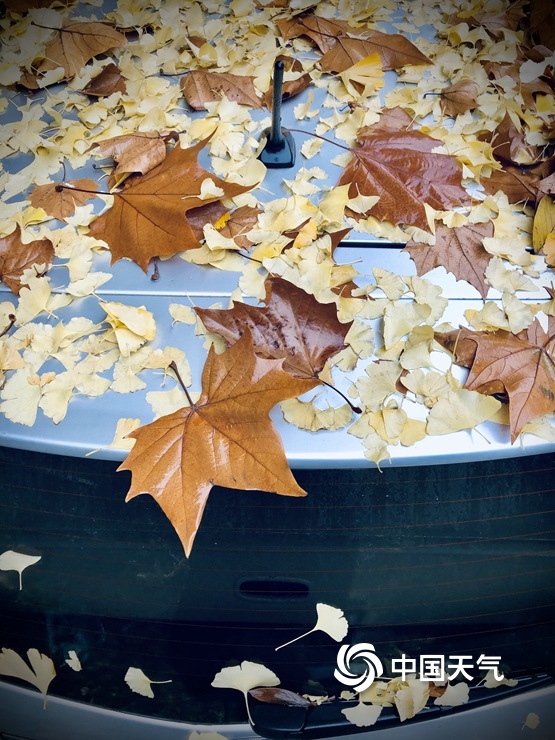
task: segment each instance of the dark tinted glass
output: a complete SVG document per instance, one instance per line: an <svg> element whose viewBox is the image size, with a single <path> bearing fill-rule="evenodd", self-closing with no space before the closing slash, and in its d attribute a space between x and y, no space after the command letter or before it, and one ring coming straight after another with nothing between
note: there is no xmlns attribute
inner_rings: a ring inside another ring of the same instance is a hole
<svg viewBox="0 0 555 740"><path fill-rule="evenodd" d="M342 608L351 628L344 642L371 642L386 667L394 656L431 654L501 655L503 669L516 676L554 670L555 462L551 454L469 464L354 470L295 471L300 484L309 491L306 498L290 498L259 492L213 489L190 559L186 559L172 527L150 495L124 503L130 474L117 472L114 462L54 456L0 448L0 549L41 555L41 561L23 573L23 590L14 571L0 571L1 645L24 653L32 646L51 656L58 670L49 693L114 709L200 723L245 720L243 700L239 692L211 688L210 683L222 667L249 659L272 668L287 689L311 693L339 691L333 673L339 644L320 631L276 653L275 647L312 628L316 621L317 602ZM123 679L129 666L139 667L152 679L173 681L157 690L155 702L130 691ZM70 649L77 651L84 670L76 674L64 663Z"/></svg>

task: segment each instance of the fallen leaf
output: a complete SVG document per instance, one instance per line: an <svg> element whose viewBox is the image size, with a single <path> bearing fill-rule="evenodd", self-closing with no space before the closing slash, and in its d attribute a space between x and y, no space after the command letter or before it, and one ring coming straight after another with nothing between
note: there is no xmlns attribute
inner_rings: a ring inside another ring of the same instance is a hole
<svg viewBox="0 0 555 740"><path fill-rule="evenodd" d="M448 209L470 203L469 195L461 185L462 174L460 166L453 156L432 152L441 142L417 131L379 133L362 138L361 145L352 150L353 158L340 177L337 186L349 184L349 196L353 198L360 194L367 196L378 195L379 200L370 213L377 219L416 226L425 231L430 231L425 203L438 210ZM361 214L355 214L355 218L360 218Z"/></svg>
<svg viewBox="0 0 555 740"><path fill-rule="evenodd" d="M532 239L532 245L535 252L539 252L544 246L547 239L555 230L555 202L551 196L545 194L538 203L534 216Z"/></svg>
<svg viewBox="0 0 555 740"><path fill-rule="evenodd" d="M445 88L440 93L440 105L444 115L455 118L459 115L472 110L478 107L476 97L480 90L478 84L472 80L464 78L456 83Z"/></svg>
<svg viewBox="0 0 555 740"><path fill-rule="evenodd" d="M77 654L75 650L69 650L69 657L64 661L70 668L76 672L80 672L82 670L82 666Z"/></svg>
<svg viewBox="0 0 555 740"><path fill-rule="evenodd" d="M403 250L407 252L416 265L418 275L423 275L437 266L442 266L449 272L453 273L457 280L465 280L475 287L485 300L490 286L484 281L484 274L492 256L483 248L483 238L492 237L494 233L493 223L489 221L481 224L469 223L463 226L450 228L441 223L436 229L435 244L430 245L409 240Z"/></svg>
<svg viewBox="0 0 555 740"><path fill-rule="evenodd" d="M55 30L55 36L47 45L44 51L44 60L37 66L34 78L36 83L50 71L62 67L65 79L72 79L90 59L111 49L123 46L126 42L126 37L107 24L93 21L76 21L69 19L64 19L61 28ZM28 75L21 81L25 86L32 85Z"/></svg>
<svg viewBox="0 0 555 740"><path fill-rule="evenodd" d="M93 97L105 97L110 95L115 92L119 92L126 93L126 88L125 79L118 68L114 63L110 63L104 67L100 73L90 80L90 81L83 89L83 93Z"/></svg>
<svg viewBox="0 0 555 740"><path fill-rule="evenodd" d="M0 279L14 294L19 294L24 285L21 280L23 273L34 265L49 266L54 258L54 251L52 243L49 239L34 240L28 243L23 243L21 238L22 234L20 226L18 224L15 230L7 236L0 239Z"/></svg>
<svg viewBox="0 0 555 740"><path fill-rule="evenodd" d="M214 195L204 199L200 198L202 183L207 179L223 191L223 197L233 197L251 188L224 181L208 172L198 165L197 156L207 142L202 141L186 150L176 146L167 155L162 163L145 175L135 179L114 196L114 205L92 222L89 234L107 242L112 254L112 263L125 257L133 259L146 273L150 259L156 256L172 255L183 250L196 249L201 245L186 217L187 212L208 202L220 200L222 196Z"/></svg>
<svg viewBox="0 0 555 740"><path fill-rule="evenodd" d="M46 707L46 697L49 685L56 675L56 673L53 662L51 658L41 653L35 648L31 648L27 651L28 665L25 661L18 653L11 649L3 647L0 656L0 675L8 676L17 678L29 683L36 687L42 694L44 698L44 707Z"/></svg>
<svg viewBox="0 0 555 740"><path fill-rule="evenodd" d="M359 727L365 727L374 725L377 721L382 711L383 707L378 705L360 702L352 707L342 710L342 714L346 717L349 722Z"/></svg>
<svg viewBox="0 0 555 740"><path fill-rule="evenodd" d="M161 684L173 682L171 680L161 681L154 681L148 678L140 668L133 667L129 667L125 675L124 680L132 691L148 698L154 698L154 694L151 687L152 684Z"/></svg>
<svg viewBox="0 0 555 740"><path fill-rule="evenodd" d="M210 72L206 70L190 70L181 81L181 88L188 105L195 110L205 109L207 103L220 101L224 95L228 100L253 108L262 108L262 102L254 86L254 77L250 76L219 72Z"/></svg>
<svg viewBox="0 0 555 740"><path fill-rule="evenodd" d="M219 333L230 347L238 340L248 327L252 336L255 351L260 357L275 358L284 357L283 369L298 378L317 378L328 358L345 347L345 337L352 322L341 324L337 318L336 304L321 304L310 294L281 278L268 278L265 283L266 291L265 304L263 308L234 301L232 309L223 310L194 308L209 332Z"/></svg>
<svg viewBox="0 0 555 740"><path fill-rule="evenodd" d="M11 550L9 550L0 554L0 570L6 571L9 570L14 570L18 572L19 576L19 590L22 590L22 572L28 567L35 564L41 560L41 556L33 556Z"/></svg>
<svg viewBox="0 0 555 740"><path fill-rule="evenodd" d="M339 37L333 47L323 55L320 61L321 70L328 72L340 73L374 53L378 53L382 61L382 70L394 70L409 64L424 65L432 64L431 60L419 51L417 47L404 36L399 34L388 34L377 31L373 31L364 38Z"/></svg>
<svg viewBox="0 0 555 740"><path fill-rule="evenodd" d="M450 389L446 395L441 397L432 407L428 416L426 430L429 435L438 435L449 434L466 429L471 429L495 416L501 407L501 402L492 397L479 394L463 388L458 390Z"/></svg>
<svg viewBox="0 0 555 740"><path fill-rule="evenodd" d="M429 683L420 679L413 679L409 678L395 693L394 701L401 721L402 722L413 717L425 707L429 697Z"/></svg>
<svg viewBox="0 0 555 740"><path fill-rule="evenodd" d="M453 350L455 363L471 368L464 387L470 390L475 390L485 395L507 393L509 400L511 439L513 443L526 423L555 409L555 363L553 355L555 338L546 334L535 318L526 333L518 336L503 330L492 332L471 331L465 328L444 334L436 334L436 338L445 348Z"/></svg>
<svg viewBox="0 0 555 740"><path fill-rule="evenodd" d="M279 685L280 681L275 673L261 664L248 661L244 661L239 665L225 667L215 675L211 685L217 688L230 688L238 690L242 692L244 696L249 722L253 725L248 703L248 693L253 689L257 687L270 687Z"/></svg>
<svg viewBox="0 0 555 740"><path fill-rule="evenodd" d="M314 627L308 631L285 643L275 648L276 651L291 644L296 641L305 637L313 632L320 630L324 632L338 642L342 640L347 634L349 626L342 610L336 607L322 603L317 603L316 607L317 613L317 621Z"/></svg>
<svg viewBox="0 0 555 740"><path fill-rule="evenodd" d="M96 182L90 179L79 179L60 183L56 183L37 186L30 192L29 201L33 207L42 208L49 216L64 221L74 214L76 208L85 204L87 200L95 197L98 186Z"/></svg>
<svg viewBox="0 0 555 740"><path fill-rule="evenodd" d="M468 703L469 697L469 685L463 681L456 684L448 684L443 694L434 700L434 704L440 706L460 706Z"/></svg>
<svg viewBox="0 0 555 740"><path fill-rule="evenodd" d="M302 696L292 691L281 688L264 687L266 688L254 688L249 691L250 695L262 702L290 706L296 706L306 708L313 705L310 701Z"/></svg>
<svg viewBox="0 0 555 740"><path fill-rule="evenodd" d="M379 55L374 53L356 63L339 74L339 76L348 91L352 93L357 97L369 97L375 95L385 84L383 72Z"/></svg>
<svg viewBox="0 0 555 740"><path fill-rule="evenodd" d="M346 21L338 19L322 17L313 13L302 16L297 16L293 18L283 19L278 18L275 23L279 30L281 37L286 41L303 36L311 39L323 54L332 49L336 42L338 36L350 33L356 33L356 29L352 28Z"/></svg>
<svg viewBox="0 0 555 740"><path fill-rule="evenodd" d="M235 209L231 212L227 212L227 217L224 224L219 225L217 221L213 226L225 237L232 238L240 248L247 249L251 247L253 243L248 236L249 231L256 226L258 215L262 212L259 208L245 205Z"/></svg>
<svg viewBox="0 0 555 740"><path fill-rule="evenodd" d="M119 186L132 174L146 174L163 162L166 156L166 142L172 135L166 135L155 132L134 132L96 142L92 145L92 150L101 157L111 157L117 162L117 166L110 176L108 187Z"/></svg>
<svg viewBox="0 0 555 740"><path fill-rule="evenodd" d="M306 495L296 482L287 463L280 438L267 413L280 401L303 393L316 385L317 381L294 378L282 369L283 360L260 359L254 353L248 329L242 338L220 356L210 351L203 372L203 392L198 402L130 433L136 444L118 470L132 470L132 484L125 501L143 493L152 495L170 520L189 556L211 488L215 485L246 490L262 490L290 496Z"/></svg>

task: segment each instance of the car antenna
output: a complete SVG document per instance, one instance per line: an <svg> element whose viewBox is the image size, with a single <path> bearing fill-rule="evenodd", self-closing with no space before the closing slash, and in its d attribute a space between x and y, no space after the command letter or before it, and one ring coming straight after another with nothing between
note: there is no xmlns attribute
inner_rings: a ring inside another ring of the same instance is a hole
<svg viewBox="0 0 555 740"><path fill-rule="evenodd" d="M284 66L283 60L277 60L274 65L273 84L273 98L271 127L265 130L263 134L267 137L266 143L258 158L269 168L289 168L295 165L295 142L290 132L281 128L281 110Z"/></svg>

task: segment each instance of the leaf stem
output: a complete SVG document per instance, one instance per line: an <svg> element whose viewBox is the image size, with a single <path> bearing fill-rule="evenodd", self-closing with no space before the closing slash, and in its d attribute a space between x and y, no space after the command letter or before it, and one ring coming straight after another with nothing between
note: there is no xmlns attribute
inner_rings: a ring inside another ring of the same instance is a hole
<svg viewBox="0 0 555 740"><path fill-rule="evenodd" d="M323 384L333 390L340 395L349 406L354 413L361 414L362 410L360 407L356 406L348 399L346 395L337 388L326 381L318 377L318 380Z"/></svg>
<svg viewBox="0 0 555 740"><path fill-rule="evenodd" d="M115 194L107 191L99 191L101 190L94 191L82 188L77 187L64 183L58 183L55 187L55 192L60 192L65 189L79 192L88 193L94 196L99 195L113 195Z"/></svg>
<svg viewBox="0 0 555 740"><path fill-rule="evenodd" d="M16 318L15 314L9 313L11 314L8 314L9 323L0 334L0 337L2 337L8 333L14 325Z"/></svg>
<svg viewBox="0 0 555 740"><path fill-rule="evenodd" d="M169 363L169 367L174 373L176 377L186 396L190 406L193 407L195 405L180 374L175 361L173 360Z"/></svg>
<svg viewBox="0 0 555 740"><path fill-rule="evenodd" d="M302 634L283 644L275 648L275 652L276 651L282 648L290 645L296 641L305 637L315 631L315 628L312 629Z"/></svg>

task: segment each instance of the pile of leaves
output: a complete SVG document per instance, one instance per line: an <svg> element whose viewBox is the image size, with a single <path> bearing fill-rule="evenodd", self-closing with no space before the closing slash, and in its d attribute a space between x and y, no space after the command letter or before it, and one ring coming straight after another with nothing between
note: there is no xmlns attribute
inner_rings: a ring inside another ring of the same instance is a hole
<svg viewBox="0 0 555 740"><path fill-rule="evenodd" d="M158 371L176 380L173 388L149 394L156 418L149 424L122 418L112 444L131 450L122 467L133 471L129 499L146 492L153 495L171 521L189 555L212 484L302 496L268 412L280 401L285 420L310 432L341 430L361 438L365 457L379 465L396 445L416 445L430 436L470 430L488 420L509 425L511 442L527 432L554 440L555 382L553 344L555 237L554 173L555 81L553 5L536 0L423 3L396 2L233 0L228 4L201 2L136 4L123 0L103 12L97 5L11 0L1 21L3 41L0 82L4 85L0 229L0 277L7 291L0 305L0 412L11 422L32 426L40 413L61 425L73 397L145 391L144 375ZM102 300L102 286L112 278L105 255L111 264L134 261L143 280L163 279L168 259L230 272L236 279L230 308L191 308L187 303L170 305L171 320L193 324L210 346L202 378L191 376L185 348L167 346L155 308ZM267 192L265 167L258 158L270 117L272 69L279 58L285 62L284 100L298 123L299 153L295 170L284 172L283 193ZM359 232L399 242L415 268L397 273L374 267L370 275L338 259L341 240ZM461 315L440 289L452 278L483 303ZM322 149L326 138L336 145L333 160Z"/></svg>

